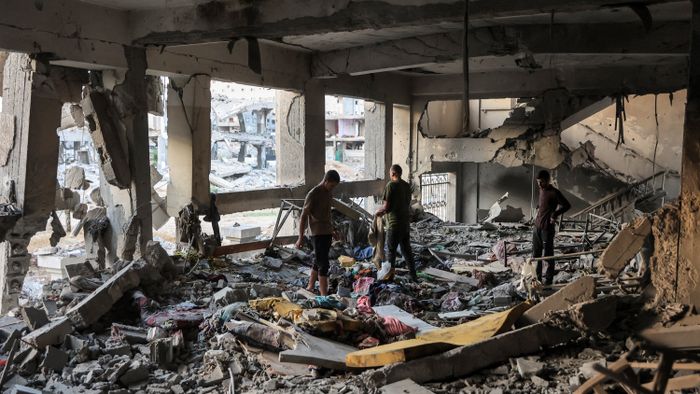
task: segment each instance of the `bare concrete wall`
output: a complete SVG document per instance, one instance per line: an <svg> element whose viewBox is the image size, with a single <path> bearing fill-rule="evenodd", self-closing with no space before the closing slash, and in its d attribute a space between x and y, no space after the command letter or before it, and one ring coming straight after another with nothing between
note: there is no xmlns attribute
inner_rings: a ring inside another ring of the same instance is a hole
<svg viewBox="0 0 700 394"><path fill-rule="evenodd" d="M428 102L427 106L420 119L419 127L423 134L430 137L446 137L451 138L458 137L462 131L462 100L438 100ZM474 132L501 126L509 114L513 106L513 99L500 99L470 100L469 105L470 118L469 131Z"/></svg>
<svg viewBox="0 0 700 394"><path fill-rule="evenodd" d="M477 222L477 208L487 209L500 197L505 193L509 192L509 198L502 204L521 208L527 220L532 214L531 207L537 205L538 192L536 187L533 192L532 166L523 166L507 168L495 163L462 163L461 201L462 211L461 221L468 223ZM571 213L584 208L593 202L624 187L624 183L591 170L579 167L572 170L565 166L561 166L552 173L556 185L565 195L572 205ZM542 168L534 167L534 171L537 172Z"/></svg>
<svg viewBox="0 0 700 394"><path fill-rule="evenodd" d="M616 148L618 132L615 128L615 105L610 106L567 129L562 134L562 142L573 149L590 140L595 147L595 158L609 168L633 179L640 180L662 170L680 172L681 166L682 133L685 116L684 107L686 100L686 90L681 90L670 95L647 95L629 98L629 102L625 102L626 119L624 126L625 143ZM678 178L672 177L667 180L667 194L672 198L678 196L680 187ZM657 138L657 130L655 113L655 103L658 114L658 145L656 149L656 163L654 166L654 150Z"/></svg>

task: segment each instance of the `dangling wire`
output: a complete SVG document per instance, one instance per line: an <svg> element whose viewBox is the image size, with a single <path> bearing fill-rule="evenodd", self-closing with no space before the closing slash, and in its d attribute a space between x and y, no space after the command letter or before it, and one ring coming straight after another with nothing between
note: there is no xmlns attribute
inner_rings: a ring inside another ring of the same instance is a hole
<svg viewBox="0 0 700 394"><path fill-rule="evenodd" d="M618 138L616 146L616 150L620 144L624 144L624 121L626 121L626 116L624 104L626 97L620 94L616 96L615 124L615 128L618 132Z"/></svg>

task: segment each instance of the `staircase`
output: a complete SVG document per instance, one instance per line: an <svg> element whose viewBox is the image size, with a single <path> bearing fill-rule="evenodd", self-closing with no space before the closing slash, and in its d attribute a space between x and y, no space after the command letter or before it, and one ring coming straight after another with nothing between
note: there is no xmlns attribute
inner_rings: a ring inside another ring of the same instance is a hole
<svg viewBox="0 0 700 394"><path fill-rule="evenodd" d="M562 225L572 225L566 227L579 227L575 224L587 223L586 227L603 222L609 222L620 223L625 210L633 204L636 208L647 212L658 208L657 200L662 202L666 194L664 189L667 172L663 171L630 185L619 191L611 194L603 198L584 209L578 212L568 215L567 219L562 221Z"/></svg>

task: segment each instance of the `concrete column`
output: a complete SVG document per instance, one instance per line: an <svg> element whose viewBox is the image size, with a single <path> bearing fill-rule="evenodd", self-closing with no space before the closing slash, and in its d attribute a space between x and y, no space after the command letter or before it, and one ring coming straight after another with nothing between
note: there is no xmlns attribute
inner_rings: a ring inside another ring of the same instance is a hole
<svg viewBox="0 0 700 394"><path fill-rule="evenodd" d="M305 99L302 93L288 91L277 91L276 96L276 149L276 177L278 185L298 185L304 183L304 154L305 140L304 115Z"/></svg>
<svg viewBox="0 0 700 394"><path fill-rule="evenodd" d="M391 144L387 144L386 146L391 147L392 155L390 162L393 164L398 164L402 166L407 178L410 171L409 163L410 149L410 108L405 106L394 105L392 113L392 135Z"/></svg>
<svg viewBox="0 0 700 394"><path fill-rule="evenodd" d="M325 97L323 87L321 81L316 79L311 79L306 84L304 94L304 179L306 186L312 187L321 181L325 172Z"/></svg>
<svg viewBox="0 0 700 394"><path fill-rule="evenodd" d="M146 75L147 63L145 49L125 46L124 52L128 67L123 84L117 87L118 94L123 94L124 101L129 103L129 110L123 114L122 121L126 129L129 163L132 176L131 189L131 207L138 220L139 233L137 244L143 256L147 242L151 240L153 235L152 224L150 167L148 115L148 87Z"/></svg>
<svg viewBox="0 0 700 394"><path fill-rule="evenodd" d="M28 55L12 53L8 56L3 72L3 91L2 126L0 130L0 175L3 199L13 202L23 211L23 215L6 235L5 241L0 244L0 314L4 314L16 306L31 256L26 249L30 239L36 232L44 230L51 212L55 206L59 141L56 130L60 126L62 99L59 89L61 74L45 65L39 65L29 59Z"/></svg>
<svg viewBox="0 0 700 394"><path fill-rule="evenodd" d="M700 308L700 0L693 0L691 44L689 74L689 81L684 125L680 204L681 216L681 225L678 261L676 265L676 281L674 301L684 303L694 304L696 308Z"/></svg>
<svg viewBox="0 0 700 394"><path fill-rule="evenodd" d="M210 116L211 106L210 77L201 75L190 78L186 77L170 78L167 104L168 108L168 161L170 176L167 193L167 211L170 216L177 216L180 210L192 200L201 213L208 209L209 199L209 175L211 167L211 125Z"/></svg>
<svg viewBox="0 0 700 394"><path fill-rule="evenodd" d="M393 124L392 115L394 106L390 103L378 103L369 101L365 101L365 141L364 146L365 166L365 177L368 179L388 179L388 170L392 163L392 152L391 145Z"/></svg>

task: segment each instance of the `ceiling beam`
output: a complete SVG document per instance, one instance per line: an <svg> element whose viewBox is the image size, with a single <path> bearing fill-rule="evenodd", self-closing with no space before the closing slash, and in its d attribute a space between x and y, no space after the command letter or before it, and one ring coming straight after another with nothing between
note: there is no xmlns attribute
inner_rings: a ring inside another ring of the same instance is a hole
<svg viewBox="0 0 700 394"><path fill-rule="evenodd" d="M73 0L30 1L22 0L3 0L0 4L0 50L28 53L29 54L48 53L61 58L70 59L82 64L90 64L95 68L118 65L127 68L123 52L123 45L130 43L128 27L128 12L111 9Z"/></svg>
<svg viewBox="0 0 700 394"><path fill-rule="evenodd" d="M669 22L655 24L651 31L646 31L641 23L607 24L579 24L544 26L540 25L500 26L470 29L468 46L470 58L528 53L569 54L666 54L686 56L689 50L690 24L686 22ZM314 54L312 60L312 75L316 77L331 77L344 74L355 75L401 70L439 63L447 63L462 59L462 31L387 41L377 44Z"/></svg>
<svg viewBox="0 0 700 394"><path fill-rule="evenodd" d="M446 22L461 23L463 18L464 0L414 0L410 1L388 0L351 1L345 0L305 0L302 5L298 0L225 0L190 6L132 12L131 20L134 42L138 44L163 45L174 45L227 40L233 37L248 36L278 40L286 36L299 36L370 29L441 24ZM602 7L620 5L620 0L477 0L470 3L470 21L513 16L549 14L553 12L571 12L598 9ZM627 0L624 4L654 4L680 1L676 0Z"/></svg>
<svg viewBox="0 0 700 394"><path fill-rule="evenodd" d="M608 96L618 94L648 94L673 92L687 87L687 62L682 59L668 64L651 66L642 65L625 67L613 66L583 69L579 68L550 70L539 70L532 72L522 71L486 72L470 74L470 99L536 97L549 90L563 88L576 95ZM411 81L411 92L413 96L421 96L433 99L442 99L459 98L462 94L462 75L432 75L414 77Z"/></svg>

